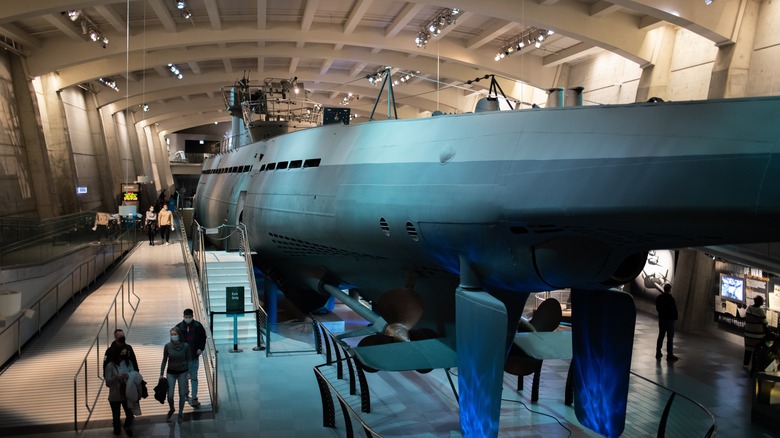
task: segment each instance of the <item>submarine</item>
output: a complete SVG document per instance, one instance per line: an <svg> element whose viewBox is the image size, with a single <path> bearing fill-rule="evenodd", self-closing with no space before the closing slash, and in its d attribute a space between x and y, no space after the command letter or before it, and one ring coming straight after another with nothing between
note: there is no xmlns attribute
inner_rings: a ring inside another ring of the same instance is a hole
<svg viewBox="0 0 780 438"><path fill-rule="evenodd" d="M246 82L225 91L226 102L237 114L260 114L256 120L244 120L254 141L225 150L205 161L194 201L196 218L204 227L245 223L256 266L278 279L279 289L305 289L314 294L334 294L372 323L369 340L352 350L370 368L389 371L457 367L461 431L465 437L497 437L502 374L527 297L534 292L571 287L573 316L571 342L575 408L579 422L604 436L619 436L624 427L635 310L631 296L615 288L639 276L650 250L777 241L780 235L780 97L664 102L659 99L641 103L492 111L316 126L300 117L281 117L270 110L274 82L266 82L264 90L251 92ZM371 310L355 303L345 287L372 304Z"/></svg>

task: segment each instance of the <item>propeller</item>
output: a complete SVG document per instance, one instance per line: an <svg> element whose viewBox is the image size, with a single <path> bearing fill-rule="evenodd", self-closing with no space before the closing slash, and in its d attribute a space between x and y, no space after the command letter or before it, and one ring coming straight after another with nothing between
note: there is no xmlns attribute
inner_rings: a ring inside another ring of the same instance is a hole
<svg viewBox="0 0 780 438"><path fill-rule="evenodd" d="M367 336L359 341L358 347L372 346L386 344L394 342L406 342L434 338L438 336L434 330L425 328L413 329L423 315L423 300L417 292L409 288L396 288L383 293L373 304L373 310L383 318L388 323L382 333ZM360 363L366 372L374 372L379 371ZM422 373L426 373L432 370L417 370Z"/></svg>

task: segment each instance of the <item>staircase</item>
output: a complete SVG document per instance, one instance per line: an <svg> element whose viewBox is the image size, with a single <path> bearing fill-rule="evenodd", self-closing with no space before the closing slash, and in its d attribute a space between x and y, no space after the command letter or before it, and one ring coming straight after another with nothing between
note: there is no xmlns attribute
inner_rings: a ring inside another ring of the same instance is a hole
<svg viewBox="0 0 780 438"><path fill-rule="evenodd" d="M251 313L237 316L237 327L238 343L244 345L256 345L257 337L255 314L253 313L252 292L245 259L239 252L206 251L206 268L208 283L208 296L211 312L225 312L227 303L227 287L243 287L243 310ZM234 344L234 315L214 314L212 334L215 344Z"/></svg>

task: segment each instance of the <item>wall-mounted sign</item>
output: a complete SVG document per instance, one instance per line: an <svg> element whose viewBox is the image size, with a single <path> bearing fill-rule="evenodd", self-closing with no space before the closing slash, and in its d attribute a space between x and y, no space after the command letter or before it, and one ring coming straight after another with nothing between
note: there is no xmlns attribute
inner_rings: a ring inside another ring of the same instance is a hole
<svg viewBox="0 0 780 438"><path fill-rule="evenodd" d="M88 191L87 187L77 187L77 194L86 194Z"/></svg>
<svg viewBox="0 0 780 438"><path fill-rule="evenodd" d="M139 184L135 183L122 183L122 195L123 203L127 203L135 205L138 201L138 195L140 188Z"/></svg>

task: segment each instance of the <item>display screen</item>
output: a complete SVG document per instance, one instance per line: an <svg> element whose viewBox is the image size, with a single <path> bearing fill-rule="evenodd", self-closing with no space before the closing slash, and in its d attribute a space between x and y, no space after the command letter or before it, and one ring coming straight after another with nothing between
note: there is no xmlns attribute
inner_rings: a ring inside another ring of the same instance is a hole
<svg viewBox="0 0 780 438"><path fill-rule="evenodd" d="M742 303L745 297L745 282L743 278L733 276L725 274L720 274L720 295L725 299Z"/></svg>

